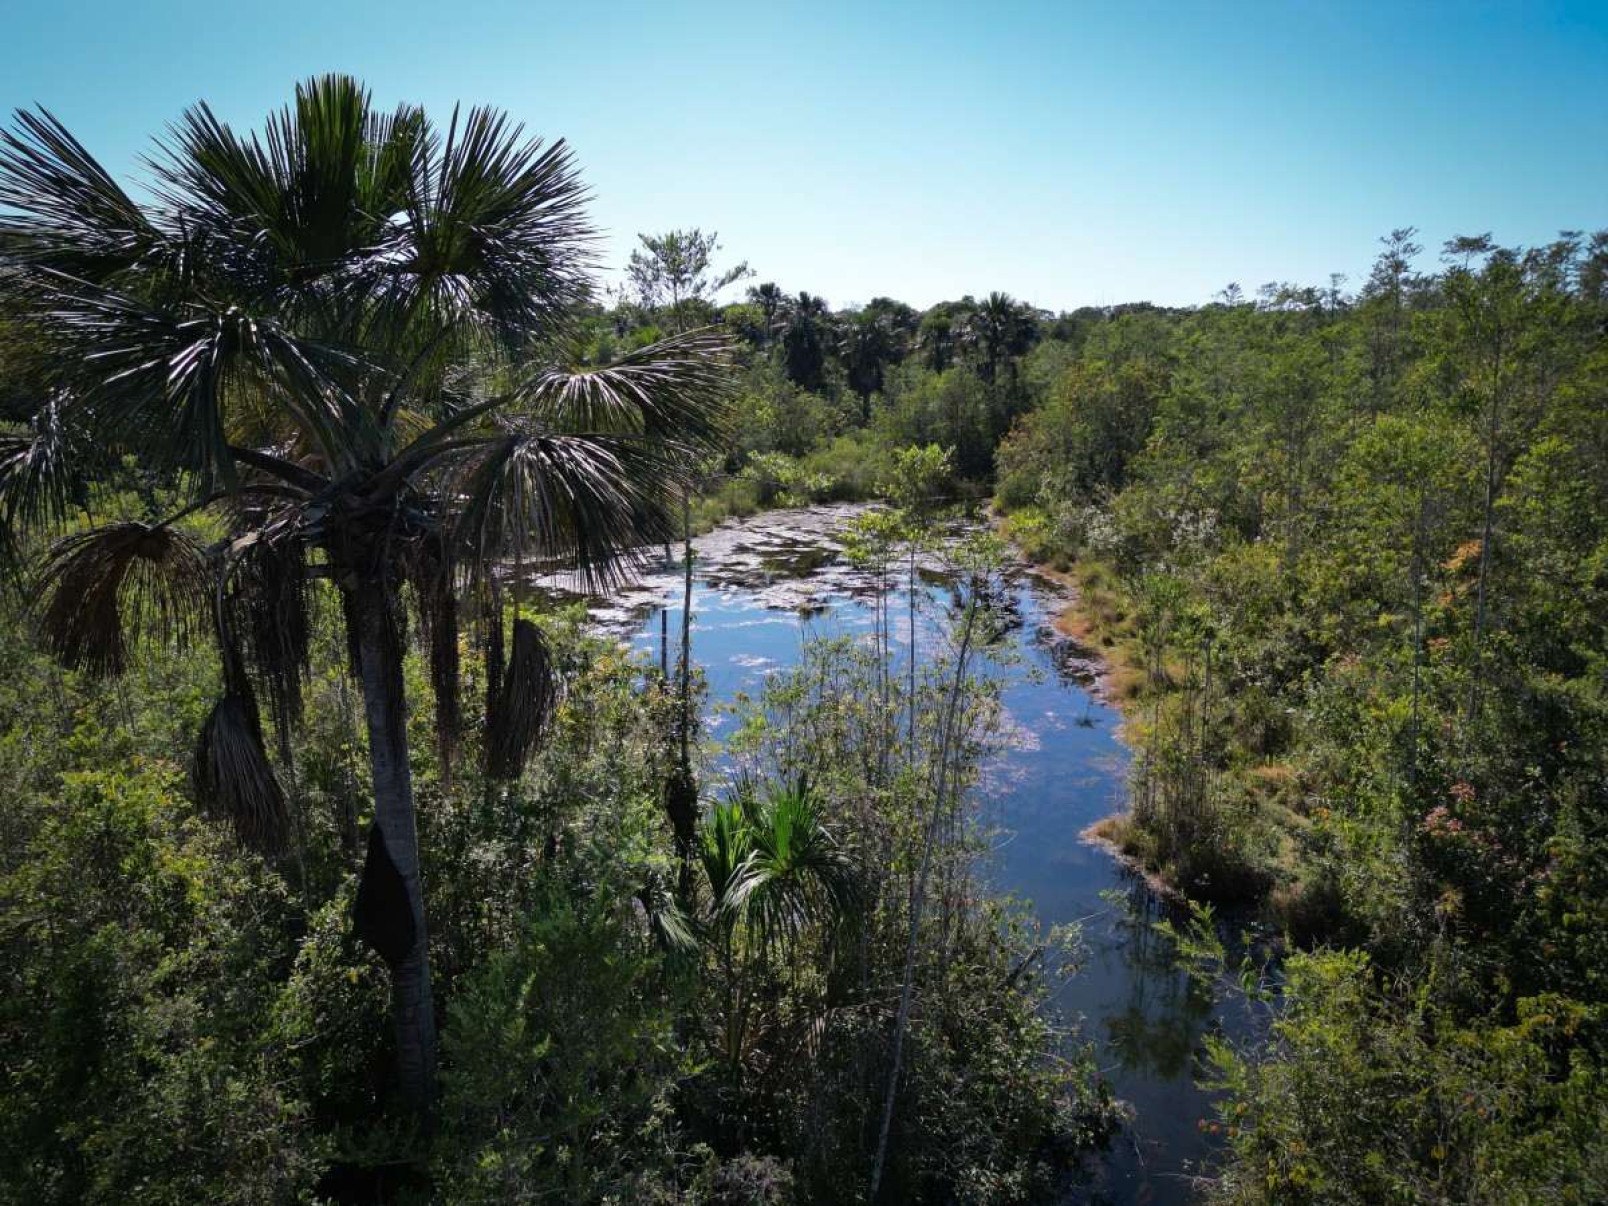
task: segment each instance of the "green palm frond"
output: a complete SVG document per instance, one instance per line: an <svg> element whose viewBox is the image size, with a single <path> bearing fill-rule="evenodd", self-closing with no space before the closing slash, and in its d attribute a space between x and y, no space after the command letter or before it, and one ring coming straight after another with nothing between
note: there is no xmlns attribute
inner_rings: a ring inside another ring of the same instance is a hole
<svg viewBox="0 0 1608 1206"><path fill-rule="evenodd" d="M105 279L140 263L162 240L145 213L53 115L42 109L35 112L17 111L15 130L0 131L0 212L0 234L0 248L23 264L44 263L59 271L86 278Z"/></svg>
<svg viewBox="0 0 1608 1206"><path fill-rule="evenodd" d="M63 399L54 397L38 410L27 430L0 433L0 520L8 530L49 529L65 520L83 499L91 481L107 467L104 444L89 437Z"/></svg>
<svg viewBox="0 0 1608 1206"><path fill-rule="evenodd" d="M673 446L641 436L546 434L526 422L517 422L500 438L476 442L458 454L446 492L454 502L456 535L468 563L485 572L500 558L573 573L585 587L602 590L614 584L652 547L675 535L672 498L689 479L690 467Z"/></svg>
<svg viewBox="0 0 1608 1206"><path fill-rule="evenodd" d="M520 351L530 339L562 329L590 290L591 250L596 237L583 209L589 197L567 143L525 137L523 128L496 110L477 106L463 116L455 109L443 140L428 139L422 147L400 231L401 238L392 274L393 305L428 308L441 322L469 322L495 336L510 353Z"/></svg>
<svg viewBox="0 0 1608 1206"><path fill-rule="evenodd" d="M717 913L733 916L737 909L726 904L733 885L737 882L746 864L750 848L749 831L741 804L736 801L715 804L706 818L702 829L700 855L706 878Z"/></svg>
<svg viewBox="0 0 1608 1206"><path fill-rule="evenodd" d="M681 443L694 455L721 448L728 434L732 347L727 337L716 329L705 328L669 338L633 351L606 366L571 370L548 368L531 379L520 392L525 409L564 430L642 434Z"/></svg>
<svg viewBox="0 0 1608 1206"><path fill-rule="evenodd" d="M39 268L25 282L33 307L49 316L65 384L92 414L98 436L139 454L152 466L196 470L207 480L231 480L234 462L228 436L230 412L244 405L244 397L273 400L292 429L313 442L321 458L337 471L348 471L357 459L366 425L343 383L358 367L357 357L289 332L273 317L258 317L232 306L218 311L191 304L179 310L151 305L131 295Z"/></svg>
<svg viewBox="0 0 1608 1206"><path fill-rule="evenodd" d="M169 642L187 637L204 624L209 600L210 577L205 553L193 539L169 526L122 521L58 540L39 575L38 625L46 645L63 664L100 676L118 676L127 666L130 641L149 640Z"/></svg>
<svg viewBox="0 0 1608 1206"><path fill-rule="evenodd" d="M367 90L349 77L325 76L298 84L294 103L269 117L263 136L239 136L204 103L189 109L149 162L160 194L174 220L201 242L231 254L210 260L242 297L258 300L294 293L297 304L337 325L353 310L351 287L396 240L392 217L404 209L428 134L422 112L406 105L389 116L374 113Z"/></svg>
<svg viewBox="0 0 1608 1206"><path fill-rule="evenodd" d="M697 950L697 937L692 923L663 876L655 872L650 872L644 884L635 895L642 908L648 924L649 931L660 949L672 954L686 954Z"/></svg>
<svg viewBox="0 0 1608 1206"><path fill-rule="evenodd" d="M847 915L858 899L858 876L855 862L839 845L822 817L817 799L802 785L773 791L760 800L746 799L743 809L750 850L740 870L726 891L725 906L743 914L765 942L778 947L793 943L811 926L832 925Z"/></svg>

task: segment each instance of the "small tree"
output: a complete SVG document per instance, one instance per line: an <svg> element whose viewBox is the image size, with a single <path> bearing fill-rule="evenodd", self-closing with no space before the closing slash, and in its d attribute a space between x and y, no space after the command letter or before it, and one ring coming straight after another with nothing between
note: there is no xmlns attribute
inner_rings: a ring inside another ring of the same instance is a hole
<svg viewBox="0 0 1608 1206"><path fill-rule="evenodd" d="M628 285L640 305L649 312L663 311L673 332L683 332L696 323L701 314L725 288L753 275L745 262L718 272L712 265L713 254L719 249L718 234L694 228L685 231L674 230L657 235L639 234L641 248L632 252L627 268Z"/></svg>

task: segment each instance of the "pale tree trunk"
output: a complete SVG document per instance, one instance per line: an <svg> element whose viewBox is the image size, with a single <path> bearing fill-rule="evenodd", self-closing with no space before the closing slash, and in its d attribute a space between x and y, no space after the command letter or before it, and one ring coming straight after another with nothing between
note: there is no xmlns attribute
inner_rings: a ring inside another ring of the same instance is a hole
<svg viewBox="0 0 1608 1206"><path fill-rule="evenodd" d="M683 496L683 553L684 557L683 610L681 621L681 646L679 672L680 714L680 754L684 768L690 773L691 732L693 725L692 688L691 636L694 581L693 564L694 555L690 525L690 488Z"/></svg>
<svg viewBox="0 0 1608 1206"><path fill-rule="evenodd" d="M1498 344L1494 371L1493 391L1487 433L1487 449L1480 557L1478 561L1471 675L1464 743L1465 755L1474 736L1474 727L1478 719L1484 667L1483 644L1487 615L1487 582L1495 529L1495 506L1499 490L1499 444L1501 432L1502 404L1500 376L1501 370L1501 348Z"/></svg>
<svg viewBox="0 0 1608 1206"><path fill-rule="evenodd" d="M932 814L925 826L922 857L912 900L900 997L895 1019L891 1058L867 1200L875 1201L880 1189L887 1158L903 1057L903 1049L912 1006L920 929L936 842L951 781L951 756L957 741L956 720L974 633L976 602L974 597L968 604L960 643L939 734L937 751L938 767Z"/></svg>
<svg viewBox="0 0 1608 1206"><path fill-rule="evenodd" d="M916 619L917 608L916 589L916 548L915 537L912 533L909 550L908 595L908 634L909 640L908 655L909 659L907 756L912 766L916 757L917 660L917 642Z"/></svg>
<svg viewBox="0 0 1608 1206"><path fill-rule="evenodd" d="M416 938L410 951L391 969L393 1026L395 1037L398 1083L403 1099L423 1117L428 1118L434 1101L436 1074L436 1032L414 801L409 761L401 649L394 617L395 601L382 585L366 584L358 589L360 666L375 799L375 817L390 856L404 883Z"/></svg>

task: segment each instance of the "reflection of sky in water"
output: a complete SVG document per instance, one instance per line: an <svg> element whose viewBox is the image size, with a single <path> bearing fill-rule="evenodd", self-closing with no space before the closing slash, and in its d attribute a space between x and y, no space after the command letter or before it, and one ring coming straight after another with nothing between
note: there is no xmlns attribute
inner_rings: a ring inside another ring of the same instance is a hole
<svg viewBox="0 0 1608 1206"><path fill-rule="evenodd" d="M1045 925L1082 922L1082 970L1056 988L1055 1005L1095 1043L1102 1072L1138 1113L1132 1132L1118 1138L1097 1172L1096 1201L1155 1203L1186 1201L1188 1176L1208 1149L1195 1123L1207 1113L1207 1099L1193 1084L1192 1069L1203 1031L1215 1021L1213 1003L1172 966L1167 942L1151 927L1160 916L1155 900L1104 852L1079 840L1082 829L1121 806L1129 755L1114 735L1120 716L1068 677L1049 619L1056 588L1023 574L1010 587L1016 622L1007 639L1015 657L1002 667L1006 750L985 769L980 787L984 822L996 831L989 875L995 886L1030 900ZM711 705L730 704L740 692L757 697L767 677L795 663L805 639L868 633L873 624L867 580L845 564L831 535L851 509L820 508L810 512L773 513L699 540L693 628L694 658L706 672ZM680 630L681 578L673 567L647 577L628 599L593 611L598 621L658 661L662 630L668 633L673 663ZM909 648L903 595L890 606L896 657ZM733 724L730 713L712 705L706 723L717 738ZM918 643L934 638L931 618L918 620ZM934 605L948 592L928 586ZM1109 902L1102 894L1115 892L1127 904Z"/></svg>

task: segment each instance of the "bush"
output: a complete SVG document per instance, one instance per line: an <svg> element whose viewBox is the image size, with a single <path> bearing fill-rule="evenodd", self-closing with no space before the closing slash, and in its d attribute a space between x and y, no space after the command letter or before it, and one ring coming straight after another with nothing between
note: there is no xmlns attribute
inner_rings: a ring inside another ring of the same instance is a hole
<svg viewBox="0 0 1608 1206"><path fill-rule="evenodd" d="M670 1097L683 1067L671 1029L673 978L647 944L646 932L618 902L581 898L550 887L544 905L534 910L514 945L492 954L458 986L444 1031L442 1129L436 1175L451 1201L484 1202L640 1200L655 1187L673 1184L678 1173Z"/></svg>
<svg viewBox="0 0 1608 1206"><path fill-rule="evenodd" d="M0 887L0 942L7 980L0 1008L0 1062L6 1070L0 1123L0 1200L21 1203L209 1201L251 1203L291 1199L311 1188L326 1148L314 1132L291 1054L273 1038L271 984L285 976L295 945L283 883L254 859L235 854L221 835L189 816L170 767L137 764L125 769L66 773L55 797L6 801L6 828L14 842Z"/></svg>
<svg viewBox="0 0 1608 1206"><path fill-rule="evenodd" d="M1587 1203L1608 1200L1608 1081L1584 1050L1566 1054L1582 1031L1601 1024L1600 1010L1554 996L1521 1000L1513 1019L1462 1023L1403 984L1380 978L1364 953L1352 951L1321 951L1289 960L1284 1008L1273 1024L1274 1044L1264 1052L1241 1053L1216 1040L1211 1054L1227 1096L1214 1126L1227 1140L1227 1161L1212 1198L1224 1203L1333 1202Z"/></svg>

